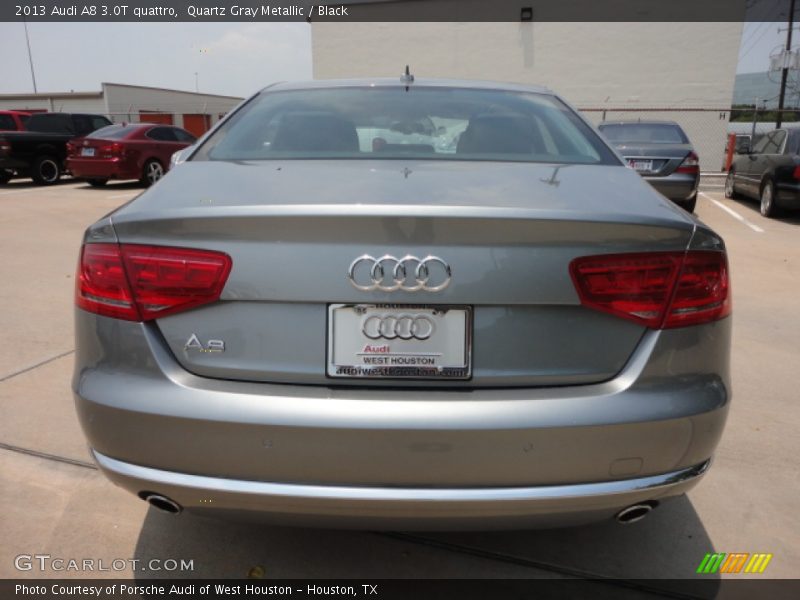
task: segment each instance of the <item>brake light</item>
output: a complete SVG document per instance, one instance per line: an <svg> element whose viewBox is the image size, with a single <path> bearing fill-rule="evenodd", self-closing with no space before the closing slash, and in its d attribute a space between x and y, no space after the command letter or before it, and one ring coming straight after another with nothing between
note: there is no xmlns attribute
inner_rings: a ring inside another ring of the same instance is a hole
<svg viewBox="0 0 800 600"><path fill-rule="evenodd" d="M224 253L202 250L144 245L96 243L83 245L76 280L76 305L83 309L98 314L133 321L147 321L216 301L220 297L232 265L230 257Z"/></svg>
<svg viewBox="0 0 800 600"><path fill-rule="evenodd" d="M71 142L67 142L66 147L68 156L71 156L75 154L76 148L75 144L74 143L70 141Z"/></svg>
<svg viewBox="0 0 800 600"><path fill-rule="evenodd" d="M650 253L605 255L577 258L570 263L570 272L582 305L628 319L653 329L671 328L703 323L721 319L731 313L731 306L727 258L723 252L711 251L690 251L686 253L657 252Z"/></svg>
<svg viewBox="0 0 800 600"><path fill-rule="evenodd" d="M697 154L691 151L677 168L675 172L682 173L699 173L699 158Z"/></svg>
<svg viewBox="0 0 800 600"><path fill-rule="evenodd" d="M107 144L100 147L98 151L98 154L105 157L112 157L121 156L123 152L123 145L115 142L116 143Z"/></svg>
<svg viewBox="0 0 800 600"><path fill-rule="evenodd" d="M793 178L796 179L800 179L800 165L799 165L795 167L793 171ZM0 144L2 143L1 141Z"/></svg>

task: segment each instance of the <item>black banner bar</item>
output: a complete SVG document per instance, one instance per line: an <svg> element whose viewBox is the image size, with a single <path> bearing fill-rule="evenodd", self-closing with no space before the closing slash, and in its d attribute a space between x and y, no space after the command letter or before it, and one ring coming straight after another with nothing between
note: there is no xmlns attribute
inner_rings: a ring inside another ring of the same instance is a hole
<svg viewBox="0 0 800 600"><path fill-rule="evenodd" d="M654 22L702 22L783 21L786 17L790 0L346 0L340 3L278 0L75 0L5 0L0 5L0 21L101 22L266 22L292 21L359 22L428 21L455 22Z"/></svg>
<svg viewBox="0 0 800 600"><path fill-rule="evenodd" d="M476 579L333 580L263 579L229 580L194 579L184 580L153 579L143 580L84 580L78 579L0 580L0 598L7 600L14 598L65 600L85 600L89 598L109 600L206 598L210 599L227 598L315 599L337 597L382 600L499 600L597 598L620 600L667 598L687 599L766 598L772 600L795 599L800 597L800 580L748 579L718 579L714 576L699 576L694 579L669 580L559 579Z"/></svg>

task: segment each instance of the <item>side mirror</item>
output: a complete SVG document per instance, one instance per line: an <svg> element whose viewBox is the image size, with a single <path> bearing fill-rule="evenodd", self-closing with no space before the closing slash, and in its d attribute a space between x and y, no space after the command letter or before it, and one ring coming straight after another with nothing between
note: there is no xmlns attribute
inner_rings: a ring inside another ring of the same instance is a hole
<svg viewBox="0 0 800 600"><path fill-rule="evenodd" d="M171 169L185 161L194 150L194 144L187 147L172 154L170 161L169 169Z"/></svg>

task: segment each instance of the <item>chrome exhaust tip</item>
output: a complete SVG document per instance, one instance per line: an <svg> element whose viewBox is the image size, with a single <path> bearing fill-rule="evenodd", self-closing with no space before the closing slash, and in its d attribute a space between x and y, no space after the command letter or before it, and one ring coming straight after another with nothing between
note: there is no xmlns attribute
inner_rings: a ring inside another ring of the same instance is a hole
<svg viewBox="0 0 800 600"><path fill-rule="evenodd" d="M658 504L655 502L645 502L632 505L621 510L615 516L616 521L622 524L628 524L643 520Z"/></svg>
<svg viewBox="0 0 800 600"><path fill-rule="evenodd" d="M141 492L140 497L147 502L147 503L160 511L172 514L178 514L182 512L182 508L178 503L164 496L146 492Z"/></svg>

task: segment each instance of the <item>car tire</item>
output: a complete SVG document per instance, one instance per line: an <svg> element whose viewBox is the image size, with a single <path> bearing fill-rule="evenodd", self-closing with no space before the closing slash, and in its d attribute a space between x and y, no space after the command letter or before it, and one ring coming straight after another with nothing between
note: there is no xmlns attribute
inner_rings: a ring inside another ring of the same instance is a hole
<svg viewBox="0 0 800 600"><path fill-rule="evenodd" d="M39 185L51 185L57 183L62 174L62 169L58 158L50 155L39 156L33 161L31 175L32 180Z"/></svg>
<svg viewBox="0 0 800 600"><path fill-rule="evenodd" d="M731 199L735 199L739 196L735 189L734 178L734 170L729 170L725 181L724 194L725 198Z"/></svg>
<svg viewBox="0 0 800 600"><path fill-rule="evenodd" d="M775 191L773 180L767 179L762 186L760 196L760 211L763 217L773 218L778 216L779 210L776 204Z"/></svg>
<svg viewBox="0 0 800 600"><path fill-rule="evenodd" d="M92 179L88 179L87 181L91 187L102 187L106 185L108 181L108 179L96 178Z"/></svg>
<svg viewBox="0 0 800 600"><path fill-rule="evenodd" d="M6 184L10 181L14 174L14 172L9 170L0 169L0 185Z"/></svg>
<svg viewBox="0 0 800 600"><path fill-rule="evenodd" d="M162 164L156 159L150 159L145 162L140 181L142 184L149 187L155 183L163 177L165 173L165 170Z"/></svg>

